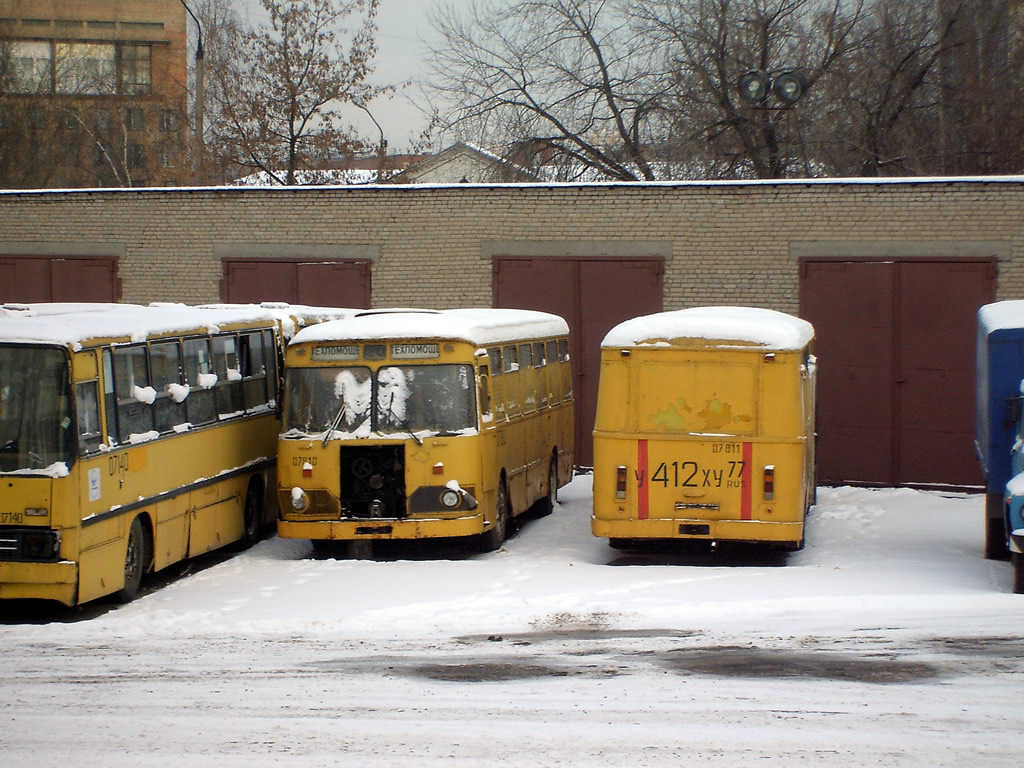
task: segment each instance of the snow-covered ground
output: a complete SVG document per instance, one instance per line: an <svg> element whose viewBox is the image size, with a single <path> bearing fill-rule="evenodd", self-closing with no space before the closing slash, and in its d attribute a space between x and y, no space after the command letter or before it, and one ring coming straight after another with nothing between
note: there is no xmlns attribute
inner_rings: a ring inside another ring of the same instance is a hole
<svg viewBox="0 0 1024 768"><path fill-rule="evenodd" d="M0 610L0 757L10 766L380 766L740 766L766 759L774 766L1017 766L1024 747L1024 596L1010 594L1011 566L982 558L982 498L904 490L820 489L804 551L784 557L747 551L619 553L589 534L591 478L583 475L562 491L553 516L532 520L498 552L472 556L451 545L384 548L374 560L314 560L309 543L270 539L245 552L163 585L123 608L46 616L45 624Z"/></svg>

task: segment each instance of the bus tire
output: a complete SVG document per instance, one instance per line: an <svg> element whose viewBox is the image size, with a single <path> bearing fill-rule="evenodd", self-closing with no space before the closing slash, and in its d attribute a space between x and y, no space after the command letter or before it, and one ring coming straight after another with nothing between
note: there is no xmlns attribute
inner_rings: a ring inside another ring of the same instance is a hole
<svg viewBox="0 0 1024 768"><path fill-rule="evenodd" d="M1012 590L1014 594L1024 594L1024 554L1015 552L1010 554L1013 568L1013 588Z"/></svg>
<svg viewBox="0 0 1024 768"><path fill-rule="evenodd" d="M1006 541L1006 530L1004 522L1001 517L986 517L985 542L985 558L992 560L1007 560L1009 553Z"/></svg>
<svg viewBox="0 0 1024 768"><path fill-rule="evenodd" d="M243 514L243 536L239 543L239 549L247 549L255 544L260 538L263 530L264 498L262 485L257 478L252 478L249 483L244 503Z"/></svg>
<svg viewBox="0 0 1024 768"><path fill-rule="evenodd" d="M480 535L480 548L482 552L489 552L497 550L505 540L508 530L509 520L508 497L505 479L503 475L498 484L495 505L495 520L492 526Z"/></svg>
<svg viewBox="0 0 1024 768"><path fill-rule="evenodd" d="M130 527L126 551L124 571L124 586L116 594L117 600L122 603L128 603L138 594L141 584L142 576L148 565L150 547L147 530L143 524L140 517L135 517Z"/></svg>
<svg viewBox="0 0 1024 768"><path fill-rule="evenodd" d="M534 516L538 518L547 516L551 514L557 501L558 478L557 459L553 456L549 467L548 480L548 490L546 495L536 502Z"/></svg>

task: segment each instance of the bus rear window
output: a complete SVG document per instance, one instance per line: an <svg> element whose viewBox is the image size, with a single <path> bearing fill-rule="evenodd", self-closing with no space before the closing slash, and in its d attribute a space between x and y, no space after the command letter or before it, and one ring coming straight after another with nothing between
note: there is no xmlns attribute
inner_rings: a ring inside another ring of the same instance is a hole
<svg viewBox="0 0 1024 768"><path fill-rule="evenodd" d="M62 349L13 345L0 345L0 472L12 472L22 470L40 470L60 462L70 466L73 460L73 447L77 438L72 412L67 358Z"/></svg>
<svg viewBox="0 0 1024 768"><path fill-rule="evenodd" d="M637 427L642 430L698 434L751 435L756 433L756 394L754 370L745 365L650 362L642 364L638 376L637 409Z"/></svg>

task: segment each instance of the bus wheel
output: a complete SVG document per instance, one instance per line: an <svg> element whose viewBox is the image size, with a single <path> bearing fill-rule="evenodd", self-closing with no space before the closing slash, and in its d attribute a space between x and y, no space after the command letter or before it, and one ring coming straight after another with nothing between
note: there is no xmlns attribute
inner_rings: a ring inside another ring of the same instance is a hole
<svg viewBox="0 0 1024 768"><path fill-rule="evenodd" d="M1024 554L1015 552L1011 554L1014 575L1013 582L1013 594L1024 594Z"/></svg>
<svg viewBox="0 0 1024 768"><path fill-rule="evenodd" d="M259 540L263 523L263 495L260 483L254 479L249 484L246 495L243 513L243 537L239 543L241 548L245 549L251 547Z"/></svg>
<svg viewBox="0 0 1024 768"><path fill-rule="evenodd" d="M985 558L993 560L1007 560L1009 553L1006 542L1006 531L1004 522L1001 517L986 517L985 542Z"/></svg>
<svg viewBox="0 0 1024 768"><path fill-rule="evenodd" d="M555 458L552 458L549 468L548 479L548 491L546 496L537 501L534 507L534 517L541 518L549 515L554 511L554 506L557 501L558 478L557 471L557 462Z"/></svg>
<svg viewBox="0 0 1024 768"><path fill-rule="evenodd" d="M495 520L491 527L481 535L481 551L488 552L497 550L505 540L507 533L509 521L508 499L505 481L503 476L498 485L495 507Z"/></svg>
<svg viewBox="0 0 1024 768"><path fill-rule="evenodd" d="M128 539L124 570L124 587L116 593L117 599L123 603L129 602L137 595L140 588L142 577L148 562L148 537L140 518L136 517L131 524Z"/></svg>

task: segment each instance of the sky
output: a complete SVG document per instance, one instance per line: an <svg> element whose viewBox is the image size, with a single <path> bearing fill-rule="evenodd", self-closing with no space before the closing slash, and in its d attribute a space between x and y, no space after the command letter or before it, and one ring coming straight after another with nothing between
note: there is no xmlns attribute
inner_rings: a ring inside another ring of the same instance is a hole
<svg viewBox="0 0 1024 768"><path fill-rule="evenodd" d="M373 81L376 85L399 85L419 77L428 49L426 41L431 38L432 29L427 19L429 10L442 0L382 0L378 16L378 53ZM399 88L396 94L368 105L380 128L364 113L353 107L350 120L364 140L373 144L379 142L382 130L391 153L409 151L429 122L417 107L418 93L415 86ZM263 17L258 0L234 0L236 7L254 23L259 23Z"/></svg>

